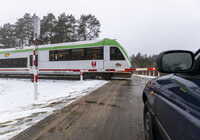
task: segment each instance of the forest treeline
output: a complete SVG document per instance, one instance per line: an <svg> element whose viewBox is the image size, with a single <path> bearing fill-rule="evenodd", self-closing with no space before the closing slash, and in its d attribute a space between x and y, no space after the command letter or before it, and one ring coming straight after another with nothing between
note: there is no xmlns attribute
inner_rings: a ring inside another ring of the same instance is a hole
<svg viewBox="0 0 200 140"><path fill-rule="evenodd" d="M41 30L40 35L37 41L38 45L58 43L69 42L79 41L86 40L92 40L99 37L100 29L100 22L95 16L91 14L87 15L81 15L79 19L77 19L72 15L71 14L67 15L64 13L60 14L57 18L53 13L49 13L41 19ZM25 13L23 17L16 20L15 24L13 24L7 23L2 26L0 26L0 48L11 48L25 46L29 46L33 45L33 17L34 16L29 13ZM131 58L132 67L135 68L151 67L155 67L155 63L157 56L158 55L146 56L148 55L143 55L140 53L136 54L138 55L132 55Z"/></svg>
<svg viewBox="0 0 200 140"><path fill-rule="evenodd" d="M77 19L72 15L71 14L67 15L64 13L60 14L57 18L53 13L49 13L41 19L41 32L38 41L37 41L39 45L46 44L69 42L85 40L90 40L94 39L98 37L100 32L100 22L95 16L91 14L87 15L81 15L79 19ZM25 46L29 46L33 44L33 17L30 13L25 13L25 15L21 18L17 19L17 22L14 24L7 23L2 26L0 26L0 40L1 48L11 48Z"/></svg>
<svg viewBox="0 0 200 140"><path fill-rule="evenodd" d="M146 68L155 67L155 63L157 58L157 55L147 56L147 54L141 55L143 54L139 53L136 55L132 55L130 59L131 59L131 63L133 68Z"/></svg>

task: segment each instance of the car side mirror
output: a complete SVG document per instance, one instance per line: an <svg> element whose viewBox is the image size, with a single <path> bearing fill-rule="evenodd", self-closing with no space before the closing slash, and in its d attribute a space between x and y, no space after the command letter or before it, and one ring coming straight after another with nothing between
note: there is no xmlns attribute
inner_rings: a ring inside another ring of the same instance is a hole
<svg viewBox="0 0 200 140"><path fill-rule="evenodd" d="M156 64L157 70L164 73L184 73L191 72L193 68L194 64L194 55L191 51L179 50L174 50L170 51L167 51L160 53L157 59Z"/></svg>

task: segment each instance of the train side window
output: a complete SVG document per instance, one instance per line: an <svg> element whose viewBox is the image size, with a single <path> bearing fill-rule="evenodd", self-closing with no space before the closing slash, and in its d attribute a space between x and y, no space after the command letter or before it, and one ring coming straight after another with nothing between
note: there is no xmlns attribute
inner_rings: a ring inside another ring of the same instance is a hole
<svg viewBox="0 0 200 140"><path fill-rule="evenodd" d="M98 60L103 59L103 47L96 47L92 48L87 48L71 49L55 50L53 50L49 51L49 61L58 61L75 60Z"/></svg>
<svg viewBox="0 0 200 140"><path fill-rule="evenodd" d="M23 67L24 63L25 62L21 59L16 60L18 61L18 65L19 67ZM12 61L10 60L9 60L10 62Z"/></svg>
<svg viewBox="0 0 200 140"><path fill-rule="evenodd" d="M70 59L69 55L70 57L69 53L70 55L70 51L68 50L57 50L57 60L59 61L68 60Z"/></svg>
<svg viewBox="0 0 200 140"><path fill-rule="evenodd" d="M15 61L17 61L17 67L27 67L27 58L18 58L16 59L12 59L10 60L12 64L11 63L11 67L15 67L12 62Z"/></svg>
<svg viewBox="0 0 200 140"><path fill-rule="evenodd" d="M84 49L72 49L72 60L85 60L85 53Z"/></svg>
<svg viewBox="0 0 200 140"><path fill-rule="evenodd" d="M17 59L14 59L12 62L13 67L17 67L18 61L17 63Z"/></svg>
<svg viewBox="0 0 200 140"><path fill-rule="evenodd" d="M49 52L49 61L56 61L57 59L57 51L56 50L52 50L50 51Z"/></svg>
<svg viewBox="0 0 200 140"><path fill-rule="evenodd" d="M49 61L63 61L70 60L70 50L69 49L66 49L62 50L53 50L49 51Z"/></svg>
<svg viewBox="0 0 200 140"><path fill-rule="evenodd" d="M103 47L96 47L92 48L87 48L86 51L86 55L87 53L86 58L88 60L98 60L103 59Z"/></svg>
<svg viewBox="0 0 200 140"><path fill-rule="evenodd" d="M30 66L33 66L33 55L30 55L30 60L29 58L30 62ZM36 66L38 66L38 55L36 55Z"/></svg>
<svg viewBox="0 0 200 140"><path fill-rule="evenodd" d="M4 66L3 65L3 61L1 59L0 61L0 67Z"/></svg>
<svg viewBox="0 0 200 140"><path fill-rule="evenodd" d="M122 53L118 47L110 47L110 60L125 60L125 59Z"/></svg>
<svg viewBox="0 0 200 140"><path fill-rule="evenodd" d="M14 68L27 67L27 58L13 58L11 59L1 59L0 62L0 68Z"/></svg>
<svg viewBox="0 0 200 140"><path fill-rule="evenodd" d="M11 60L7 59L8 60L5 60L8 67L11 66Z"/></svg>

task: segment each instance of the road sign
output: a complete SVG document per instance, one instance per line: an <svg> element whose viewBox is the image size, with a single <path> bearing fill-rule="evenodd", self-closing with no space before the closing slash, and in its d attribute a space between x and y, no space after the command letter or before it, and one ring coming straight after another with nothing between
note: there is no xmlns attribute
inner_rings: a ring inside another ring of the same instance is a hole
<svg viewBox="0 0 200 140"><path fill-rule="evenodd" d="M39 38L40 32L40 18L34 14L34 36L35 38Z"/></svg>

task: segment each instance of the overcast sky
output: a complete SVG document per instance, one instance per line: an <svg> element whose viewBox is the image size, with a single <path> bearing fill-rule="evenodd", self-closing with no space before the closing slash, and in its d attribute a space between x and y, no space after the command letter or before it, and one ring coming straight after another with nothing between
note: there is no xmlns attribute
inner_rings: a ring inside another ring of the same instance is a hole
<svg viewBox="0 0 200 140"><path fill-rule="evenodd" d="M25 13L30 13L32 16L35 12L41 18L51 12L52 13L57 16L64 12L67 14L73 14L78 19L81 14L94 14L101 23L101 29L100 38L107 38L116 39L125 48L129 56L139 53L151 55L160 53L162 51L172 49L186 49L194 51L200 48L200 0L97 0L37 0L33 1L23 0L5 0L1 1L0 16L0 26L8 22L14 24L18 18L22 18Z"/></svg>

